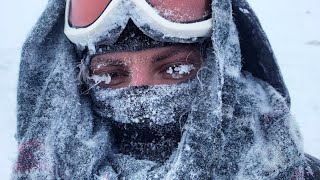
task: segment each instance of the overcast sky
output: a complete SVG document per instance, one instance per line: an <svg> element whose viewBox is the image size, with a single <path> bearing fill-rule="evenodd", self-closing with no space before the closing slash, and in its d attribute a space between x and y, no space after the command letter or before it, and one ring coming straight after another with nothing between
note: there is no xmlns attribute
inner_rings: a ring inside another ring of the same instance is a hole
<svg viewBox="0 0 320 180"><path fill-rule="evenodd" d="M0 9L1 24L0 29L1 27L0 36L0 48L20 47L25 39L26 36L30 31L33 25L43 10L47 1L45 0L0 0L1 4Z"/></svg>

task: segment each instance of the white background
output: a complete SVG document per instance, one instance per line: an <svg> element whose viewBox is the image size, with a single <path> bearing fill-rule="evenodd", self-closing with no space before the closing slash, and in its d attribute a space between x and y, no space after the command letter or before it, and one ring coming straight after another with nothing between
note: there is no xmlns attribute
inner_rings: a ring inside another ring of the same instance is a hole
<svg viewBox="0 0 320 180"><path fill-rule="evenodd" d="M303 134L306 152L320 158L320 49L320 0L248 0L257 14L271 42L292 98L292 111L295 116ZM18 74L20 49L24 40L46 5L46 0L1 0L0 15L1 19L0 34L0 178L5 180L10 178L11 169L16 155L16 143L14 137L16 126L16 89Z"/></svg>

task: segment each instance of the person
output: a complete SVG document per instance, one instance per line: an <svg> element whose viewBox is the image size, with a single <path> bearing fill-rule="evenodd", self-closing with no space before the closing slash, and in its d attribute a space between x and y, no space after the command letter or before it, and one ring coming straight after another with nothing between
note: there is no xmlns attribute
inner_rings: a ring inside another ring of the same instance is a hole
<svg viewBox="0 0 320 180"><path fill-rule="evenodd" d="M19 145L19 151L13 174L13 179L320 179L320 161L304 153L300 133L290 112L290 98L270 45L254 13L246 1L240 0L178 0L118 0L73 0L61 1L49 0L47 7L24 45L21 59L18 92L18 124L16 137Z"/></svg>

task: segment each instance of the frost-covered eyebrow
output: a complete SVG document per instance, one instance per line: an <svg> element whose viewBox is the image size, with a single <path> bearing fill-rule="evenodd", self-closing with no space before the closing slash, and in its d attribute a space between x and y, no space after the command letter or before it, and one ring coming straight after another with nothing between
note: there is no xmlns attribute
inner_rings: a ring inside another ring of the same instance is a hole
<svg viewBox="0 0 320 180"><path fill-rule="evenodd" d="M103 57L101 58L91 62L90 69L93 74L97 74L102 73L107 69L105 69L106 67L113 68L117 67L120 68L125 69L127 68L125 64L122 60L118 59L110 59Z"/></svg>
<svg viewBox="0 0 320 180"><path fill-rule="evenodd" d="M173 56L177 54L179 54L183 52L183 51L180 50L182 49L176 48L174 49L170 49L160 52L160 53L153 56L152 59L154 62L158 62L162 60L164 60Z"/></svg>
<svg viewBox="0 0 320 180"><path fill-rule="evenodd" d="M153 56L152 59L154 62L158 62L174 56L181 54L190 54L190 52L194 52L195 50L193 48L187 47L174 47L176 48L171 48L167 50L165 50Z"/></svg>
<svg viewBox="0 0 320 180"><path fill-rule="evenodd" d="M115 59L109 58L102 56L97 56L99 57L94 57L91 62L91 64L92 68L102 64L105 65L115 65L124 66L124 64L123 60L119 59Z"/></svg>

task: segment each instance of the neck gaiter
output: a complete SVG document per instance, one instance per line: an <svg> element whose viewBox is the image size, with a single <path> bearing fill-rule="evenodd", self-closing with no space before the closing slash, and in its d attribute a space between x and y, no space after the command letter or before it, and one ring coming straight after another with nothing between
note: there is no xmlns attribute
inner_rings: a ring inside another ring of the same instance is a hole
<svg viewBox="0 0 320 180"><path fill-rule="evenodd" d="M170 154L179 141L181 136L183 127L191 107L192 102L198 87L198 81L195 79L180 84L172 85L143 86L135 87L130 87L118 89L105 89L98 87L92 88L91 95L94 102L94 112L106 123L111 125L113 132L115 143L121 153L128 154L140 159L146 159L164 161Z"/></svg>

